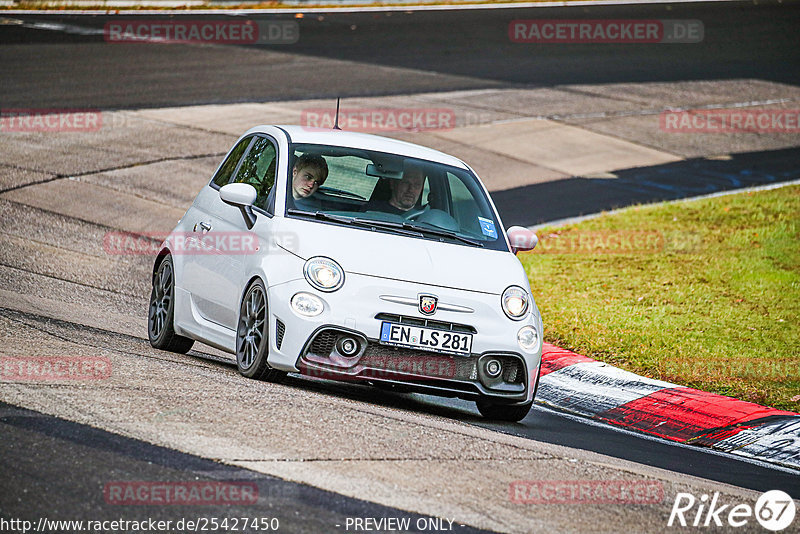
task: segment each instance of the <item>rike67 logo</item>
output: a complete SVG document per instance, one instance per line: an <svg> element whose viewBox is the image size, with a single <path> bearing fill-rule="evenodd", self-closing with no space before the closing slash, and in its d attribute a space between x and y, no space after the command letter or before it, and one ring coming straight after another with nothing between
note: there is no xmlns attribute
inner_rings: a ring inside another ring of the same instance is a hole
<svg viewBox="0 0 800 534"><path fill-rule="evenodd" d="M765 529L775 532L782 531L791 525L795 517L796 509L795 503L788 494L780 490L770 490L761 495L757 500L754 507L746 503L731 504L721 502L719 493L715 492L712 498L704 493L699 499L688 493L678 493L672 508L667 525L683 527L742 527L749 524L753 518Z"/></svg>

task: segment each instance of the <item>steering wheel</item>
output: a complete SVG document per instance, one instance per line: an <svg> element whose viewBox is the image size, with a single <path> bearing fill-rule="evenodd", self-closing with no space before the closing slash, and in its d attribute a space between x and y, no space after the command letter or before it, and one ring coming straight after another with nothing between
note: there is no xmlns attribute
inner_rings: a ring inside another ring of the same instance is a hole
<svg viewBox="0 0 800 534"><path fill-rule="evenodd" d="M414 209L410 210L403 215L404 219L411 221L415 221L421 215L427 212L429 208L427 205L426 207L419 209L414 210Z"/></svg>
<svg viewBox="0 0 800 534"><path fill-rule="evenodd" d="M451 215L444 211L436 208L431 208L411 215L410 219L416 222L423 223L439 228L450 231L457 232L460 230L460 225Z"/></svg>

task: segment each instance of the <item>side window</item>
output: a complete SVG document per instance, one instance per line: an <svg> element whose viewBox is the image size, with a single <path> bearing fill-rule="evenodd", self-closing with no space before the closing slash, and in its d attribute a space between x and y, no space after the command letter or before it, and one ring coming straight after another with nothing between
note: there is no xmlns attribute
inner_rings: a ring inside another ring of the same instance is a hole
<svg viewBox="0 0 800 534"><path fill-rule="evenodd" d="M269 194L275 183L275 179L277 159L277 153L275 145L266 137L257 137L238 170L234 182L251 184L256 190L257 194L255 206L268 211L267 203Z"/></svg>
<svg viewBox="0 0 800 534"><path fill-rule="evenodd" d="M213 179L213 183L219 187L221 187L229 183L230 179L234 172L240 160L253 138L251 137L246 137L239 142L231 152L229 156L222 165Z"/></svg>

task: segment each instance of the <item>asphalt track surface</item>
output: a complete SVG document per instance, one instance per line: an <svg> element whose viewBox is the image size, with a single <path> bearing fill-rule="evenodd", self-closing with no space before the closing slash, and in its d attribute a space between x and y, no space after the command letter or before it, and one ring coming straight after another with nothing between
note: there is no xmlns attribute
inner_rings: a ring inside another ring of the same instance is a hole
<svg viewBox="0 0 800 534"><path fill-rule="evenodd" d="M596 452L606 455L760 491L779 488L796 498L800 495L800 478L794 470L773 468L767 464L759 465L727 455L710 453L702 448L679 445L663 440L623 431L605 425L588 423L583 419L566 415L536 404L527 417L518 423L506 423L488 422L480 417L471 402L455 399L448 399L416 394L396 394L386 393L377 397L372 387L358 387L330 382L297 379L298 385L307 388L317 388L330 394L440 415L503 432L544 442Z"/></svg>
<svg viewBox="0 0 800 534"><path fill-rule="evenodd" d="M575 177L527 185L491 193L492 197L502 217L504 224L530 226L637 204L676 200L750 187L767 186L800 179L800 148L738 153L724 160L694 158L672 163L615 171L616 179L610 180L582 177Z"/></svg>
<svg viewBox="0 0 800 534"><path fill-rule="evenodd" d="M177 521L183 518L194 521L198 518L279 518L279 532L331 532L344 529L347 517L408 517L412 526L425 517L346 497L305 485L297 484L215 462L35 412L0 403L0 426L3 438L3 452L0 467L4 475L0 480L0 517L7 519L20 518L37 522L38 518L103 521L124 518L129 521ZM257 486L253 492L259 499L256 504L184 505L164 506L159 504L132 506L110 504L107 500L112 494L104 491L108 483L137 479L153 481L181 480L220 483L241 483ZM453 523L453 531L467 533L484 531ZM36 497L17 500L12 497L21 495Z"/></svg>
<svg viewBox="0 0 800 534"><path fill-rule="evenodd" d="M35 29L14 24L0 25L0 108L83 107L117 109L344 96L355 96L502 87L536 87L566 84L755 78L800 86L799 3L712 4L600 7L573 9L431 12L309 15L300 20L301 41L290 47L242 47L106 44L101 36ZM294 512L295 522L287 530L315 532L346 516L391 515L390 509L237 469L50 417L0 404L3 441L2 467L0 509L4 516L37 516L76 509L93 520L104 507L98 488L112 476L123 480L129 472L150 480L173 476L206 476L217 479L255 479L275 507ZM415 395L371 394L357 386L294 380L295 384L337 395L432 413L540 441L574 447L761 491L778 487L800 498L800 478L794 473L589 424L537 406L521 424L483 423L470 404ZM705 24L706 41L697 45L572 45L529 47L508 42L508 21L519 18L700 19ZM541 193L531 196L550 199L546 219L571 216L597 208L589 182L571 183L572 191L560 203ZM787 180L796 175L797 150L760 154L749 156ZM107 17L18 16L13 19L67 23L82 28L102 28ZM514 224L513 214L522 212L511 207L520 190L495 197L502 210L508 209ZM643 200L630 192L600 208ZM142 515L182 515L183 511L161 508ZM669 172L685 173L693 162L672 163ZM650 199L680 198L689 192L662 192ZM37 494L37 498L11 502L22 491ZM547 193L545 183L523 192ZM383 67L409 70L387 72Z"/></svg>
<svg viewBox="0 0 800 534"><path fill-rule="evenodd" d="M800 49L797 45L797 29L800 25L800 2L781 2L606 6L570 8L310 14L299 20L301 38L294 44L254 47L106 44L101 33L108 16L81 17L14 15L8 18L30 22L55 22L76 27L72 32L39 30L8 23L0 26L0 60L4 73L0 81L1 107L87 107L109 109L174 106L195 104L328 98L504 87L544 87L557 85L692 80L758 79L800 85ZM520 44L509 41L508 26L513 19L695 19L704 22L705 37L702 43L676 44ZM290 15L245 16L254 20L294 19ZM80 35L85 28L101 30L99 35ZM143 14L138 20L165 19Z"/></svg>

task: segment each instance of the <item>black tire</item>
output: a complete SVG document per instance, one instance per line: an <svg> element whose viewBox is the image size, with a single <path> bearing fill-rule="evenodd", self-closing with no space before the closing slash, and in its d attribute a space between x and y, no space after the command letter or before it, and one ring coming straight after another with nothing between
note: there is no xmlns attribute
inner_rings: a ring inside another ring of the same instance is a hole
<svg viewBox="0 0 800 534"><path fill-rule="evenodd" d="M520 404L498 404L482 399L475 402L476 406L483 417L490 419L503 421L518 422L526 417L534 401ZM538 391L541 369L541 363L540 363L534 387L533 398L534 400Z"/></svg>
<svg viewBox="0 0 800 534"><path fill-rule="evenodd" d="M162 256L153 276L151 293L148 311L148 336L151 346L157 349L185 354L192 348L194 340L176 334L174 328L174 267L170 254Z"/></svg>
<svg viewBox="0 0 800 534"><path fill-rule="evenodd" d="M500 404L481 399L476 401L476 406L483 417L493 420L513 422L518 422L525 418L529 412L533 402L528 402L520 404Z"/></svg>
<svg viewBox="0 0 800 534"><path fill-rule="evenodd" d="M269 317L265 286L261 280L256 280L248 288L240 306L239 318L237 322L236 345L236 358L238 371L245 377L273 382L279 382L285 378L287 373L270 367L267 362L269 347Z"/></svg>

